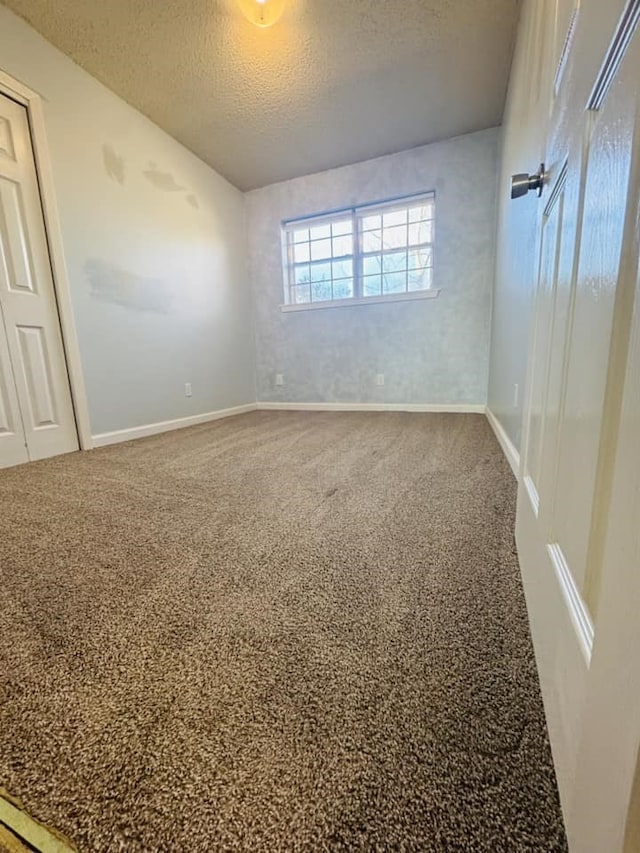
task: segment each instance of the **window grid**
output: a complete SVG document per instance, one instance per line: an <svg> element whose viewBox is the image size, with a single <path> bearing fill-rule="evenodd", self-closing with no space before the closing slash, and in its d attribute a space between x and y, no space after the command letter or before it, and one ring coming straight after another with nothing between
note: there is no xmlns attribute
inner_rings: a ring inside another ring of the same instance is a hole
<svg viewBox="0 0 640 853"><path fill-rule="evenodd" d="M354 273L353 268L354 255L353 248L353 216L349 213L348 218L342 213L339 219L313 224L288 231L289 303L294 304L303 304L311 302L331 301L335 299L352 298Z"/></svg>
<svg viewBox="0 0 640 853"><path fill-rule="evenodd" d="M421 292L433 287L433 263L435 196L430 193L388 203L362 206L328 215L285 223L287 303L295 305L381 297Z"/></svg>
<svg viewBox="0 0 640 853"><path fill-rule="evenodd" d="M360 242L359 263L359 276L364 297L370 297L413 292L430 289L432 285L434 204L432 199L421 204L388 210L372 215L370 211L358 213L358 231Z"/></svg>

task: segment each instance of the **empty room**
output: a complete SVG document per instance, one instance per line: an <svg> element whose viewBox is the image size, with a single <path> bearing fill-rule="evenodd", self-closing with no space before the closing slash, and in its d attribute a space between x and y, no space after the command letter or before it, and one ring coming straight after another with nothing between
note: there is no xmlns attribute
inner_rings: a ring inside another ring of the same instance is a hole
<svg viewBox="0 0 640 853"><path fill-rule="evenodd" d="M391 851L442 853L640 853L640 86L640 0L109 0L0 0L0 851L11 853L159 853Z"/></svg>

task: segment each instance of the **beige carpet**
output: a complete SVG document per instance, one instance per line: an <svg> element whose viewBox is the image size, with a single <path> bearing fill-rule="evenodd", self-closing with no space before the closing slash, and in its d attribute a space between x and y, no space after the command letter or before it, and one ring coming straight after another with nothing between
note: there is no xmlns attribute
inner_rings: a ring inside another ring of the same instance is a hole
<svg viewBox="0 0 640 853"><path fill-rule="evenodd" d="M0 471L0 782L39 820L62 831L83 851L409 851L565 851L566 847L513 541L515 482L482 415L286 413L250 414L111 448Z"/></svg>

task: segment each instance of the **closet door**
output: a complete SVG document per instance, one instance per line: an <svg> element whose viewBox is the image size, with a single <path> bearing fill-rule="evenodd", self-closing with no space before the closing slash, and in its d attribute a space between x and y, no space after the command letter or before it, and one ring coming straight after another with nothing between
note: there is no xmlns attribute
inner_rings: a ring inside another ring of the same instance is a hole
<svg viewBox="0 0 640 853"><path fill-rule="evenodd" d="M4 96L0 96L0 305L3 323L3 341L0 346L0 429L4 410L8 413L4 418L9 424L2 435L14 435L17 446L21 424L29 460L34 460L79 449L78 441L63 347L27 115L25 108ZM0 466L27 460L16 457L16 447L8 439L4 450L0 440ZM16 411L16 397L19 408L19 420Z"/></svg>

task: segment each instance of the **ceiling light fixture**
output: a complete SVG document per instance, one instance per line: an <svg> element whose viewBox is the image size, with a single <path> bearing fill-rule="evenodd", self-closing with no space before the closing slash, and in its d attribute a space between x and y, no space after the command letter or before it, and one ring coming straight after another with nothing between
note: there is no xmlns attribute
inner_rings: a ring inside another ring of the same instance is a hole
<svg viewBox="0 0 640 853"><path fill-rule="evenodd" d="M285 0L238 0L238 3L245 17L254 24L259 27L264 28L270 27L278 21L282 14L285 6Z"/></svg>

